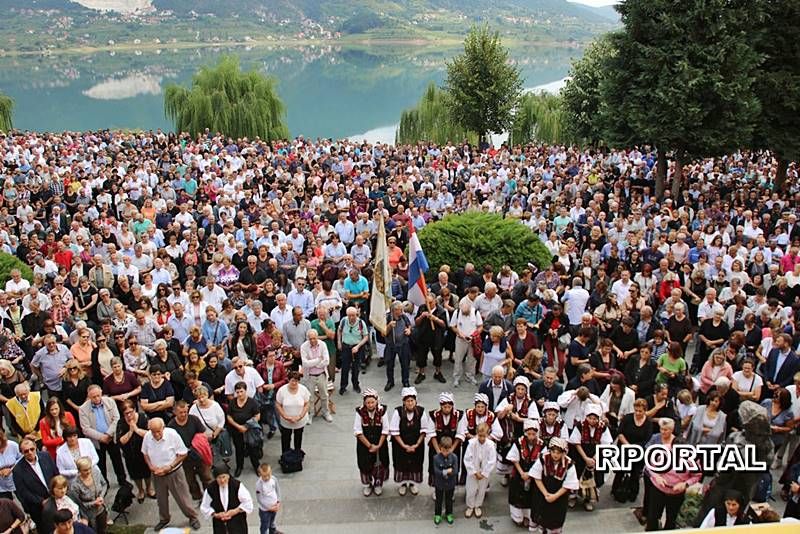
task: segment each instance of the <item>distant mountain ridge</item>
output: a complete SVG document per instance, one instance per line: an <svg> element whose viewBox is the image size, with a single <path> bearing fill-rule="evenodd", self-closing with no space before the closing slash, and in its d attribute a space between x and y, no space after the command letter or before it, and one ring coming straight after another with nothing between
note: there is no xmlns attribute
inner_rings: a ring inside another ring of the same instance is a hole
<svg viewBox="0 0 800 534"><path fill-rule="evenodd" d="M620 21L611 7L595 8L562 0L0 0L7 24L0 28L0 50L35 50L107 45L142 41L209 43L272 39L282 40L303 39L335 40L344 37L375 40L430 40L462 38L473 24L487 23L505 38L529 42L587 42L596 36L614 28Z"/></svg>

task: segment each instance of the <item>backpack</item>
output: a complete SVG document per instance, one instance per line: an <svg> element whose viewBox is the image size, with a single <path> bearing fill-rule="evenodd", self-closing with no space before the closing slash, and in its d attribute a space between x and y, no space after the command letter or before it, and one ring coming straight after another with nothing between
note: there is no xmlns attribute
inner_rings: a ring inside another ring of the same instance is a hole
<svg viewBox="0 0 800 534"><path fill-rule="evenodd" d="M302 471L303 467L302 463L305 455L304 451L295 449L289 449L281 455L279 462L282 472L286 474Z"/></svg>
<svg viewBox="0 0 800 534"><path fill-rule="evenodd" d="M129 484L122 484L120 487L115 496L111 509L113 512L120 513L125 513L132 504L134 500L133 486Z"/></svg>

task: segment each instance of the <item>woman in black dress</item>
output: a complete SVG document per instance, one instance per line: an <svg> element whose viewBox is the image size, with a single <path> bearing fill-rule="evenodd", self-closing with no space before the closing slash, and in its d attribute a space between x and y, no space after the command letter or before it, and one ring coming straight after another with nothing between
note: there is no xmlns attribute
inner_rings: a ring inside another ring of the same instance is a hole
<svg viewBox="0 0 800 534"><path fill-rule="evenodd" d="M155 498L155 491L151 484L151 474L141 450L143 440L148 428L148 418L142 413L137 411L134 401L128 399L121 401L121 417L117 427L117 439L120 444L128 473L138 489L137 500L141 503L146 495L151 498Z"/></svg>
<svg viewBox="0 0 800 534"><path fill-rule="evenodd" d="M506 458L515 466L509 481L508 499L512 521L518 526L530 527L531 515L531 508L538 498L538 490L528 474L530 470L538 459L544 449L544 442L538 438L539 423L536 419L525 419L523 424L524 434L512 446Z"/></svg>
<svg viewBox="0 0 800 534"><path fill-rule="evenodd" d="M530 474L539 490L538 497L539 502L534 504L533 509L536 515L533 519L542 528L543 534L560 534L565 521L570 492L579 490L579 482L574 465L566 453L568 443L562 438L552 437L550 441L547 453L543 454L530 470Z"/></svg>
<svg viewBox="0 0 800 534"><path fill-rule="evenodd" d="M619 426L619 432L618 437L619 443L625 445L630 444L644 447L653 435L653 428L651 419L647 417L646 413L648 405L646 399L640 398L634 401L634 411L622 417ZM644 465L643 461L633 465L631 471L617 473L613 481L611 491L618 502L636 502L639 490L639 481Z"/></svg>
<svg viewBox="0 0 800 534"><path fill-rule="evenodd" d="M228 429L232 439L236 455L236 467L234 477L238 479L243 469L245 455L249 457L253 468L257 473L261 456L261 451L249 449L245 442L245 434L248 430L248 421L252 420L260 422L260 408L253 398L247 396L247 383L239 382L234 385L234 398L228 403L227 416Z"/></svg>
<svg viewBox="0 0 800 534"><path fill-rule="evenodd" d="M382 494L382 485L389 476L389 456L388 445L389 423L387 415L387 406L379 404L378 392L371 388L365 388L362 393L363 401L362 406L356 408L354 427L357 443L357 463L363 488L363 496L368 496L374 492L376 496Z"/></svg>

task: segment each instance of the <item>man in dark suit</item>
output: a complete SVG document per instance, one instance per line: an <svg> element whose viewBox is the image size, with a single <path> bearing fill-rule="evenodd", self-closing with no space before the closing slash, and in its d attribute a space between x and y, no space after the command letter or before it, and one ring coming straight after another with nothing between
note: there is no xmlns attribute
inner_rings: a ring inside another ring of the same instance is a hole
<svg viewBox="0 0 800 534"><path fill-rule="evenodd" d="M42 502L49 497L49 485L52 478L59 474L57 467L49 454L45 451L37 452L36 443L29 439L23 439L20 443L20 450L23 456L14 467L12 471L13 478L16 488L16 494L25 512L29 514L35 523L40 524L42 511Z"/></svg>
<svg viewBox="0 0 800 534"><path fill-rule="evenodd" d="M556 402L558 398L564 390L563 385L556 381L557 375L556 370L551 367L547 367L544 371L542 378L533 382L530 389L530 395L532 400L536 402L541 414L545 403L549 401Z"/></svg>
<svg viewBox="0 0 800 534"><path fill-rule="evenodd" d="M793 383L793 377L800 367L800 360L796 354L791 350L792 337L786 333L782 333L774 339L772 348L763 367L763 371L767 387L764 393L765 398L771 398L775 390L779 388L785 388Z"/></svg>
<svg viewBox="0 0 800 534"><path fill-rule="evenodd" d="M513 387L511 382L505 379L505 371L502 366L495 366L492 370L492 377L480 384L478 392L488 395L489 403L488 409L494 412L497 406L501 401L509 396L513 391Z"/></svg>

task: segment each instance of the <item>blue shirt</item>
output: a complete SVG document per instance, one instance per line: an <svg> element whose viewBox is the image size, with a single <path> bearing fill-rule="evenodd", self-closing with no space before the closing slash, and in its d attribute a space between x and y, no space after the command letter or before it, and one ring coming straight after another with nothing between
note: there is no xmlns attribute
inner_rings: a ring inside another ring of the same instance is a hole
<svg viewBox="0 0 800 534"><path fill-rule="evenodd" d="M369 291L369 285L366 278L360 275L357 281L353 281L349 275L345 280L343 285L345 291L351 294L357 294ZM364 301L366 299L360 298L350 299L354 303L359 303Z"/></svg>
<svg viewBox="0 0 800 534"><path fill-rule="evenodd" d="M16 463L22 458L18 445L14 442L9 440L5 449L0 455L0 469L5 468L13 468ZM0 491L5 492L12 492L16 490L12 474L10 474L5 477L0 477Z"/></svg>
<svg viewBox="0 0 800 534"><path fill-rule="evenodd" d="M91 407L94 413L96 422L95 427L96 430L101 433L106 434L109 428L105 413L104 405L102 402L99 405L91 404Z"/></svg>

